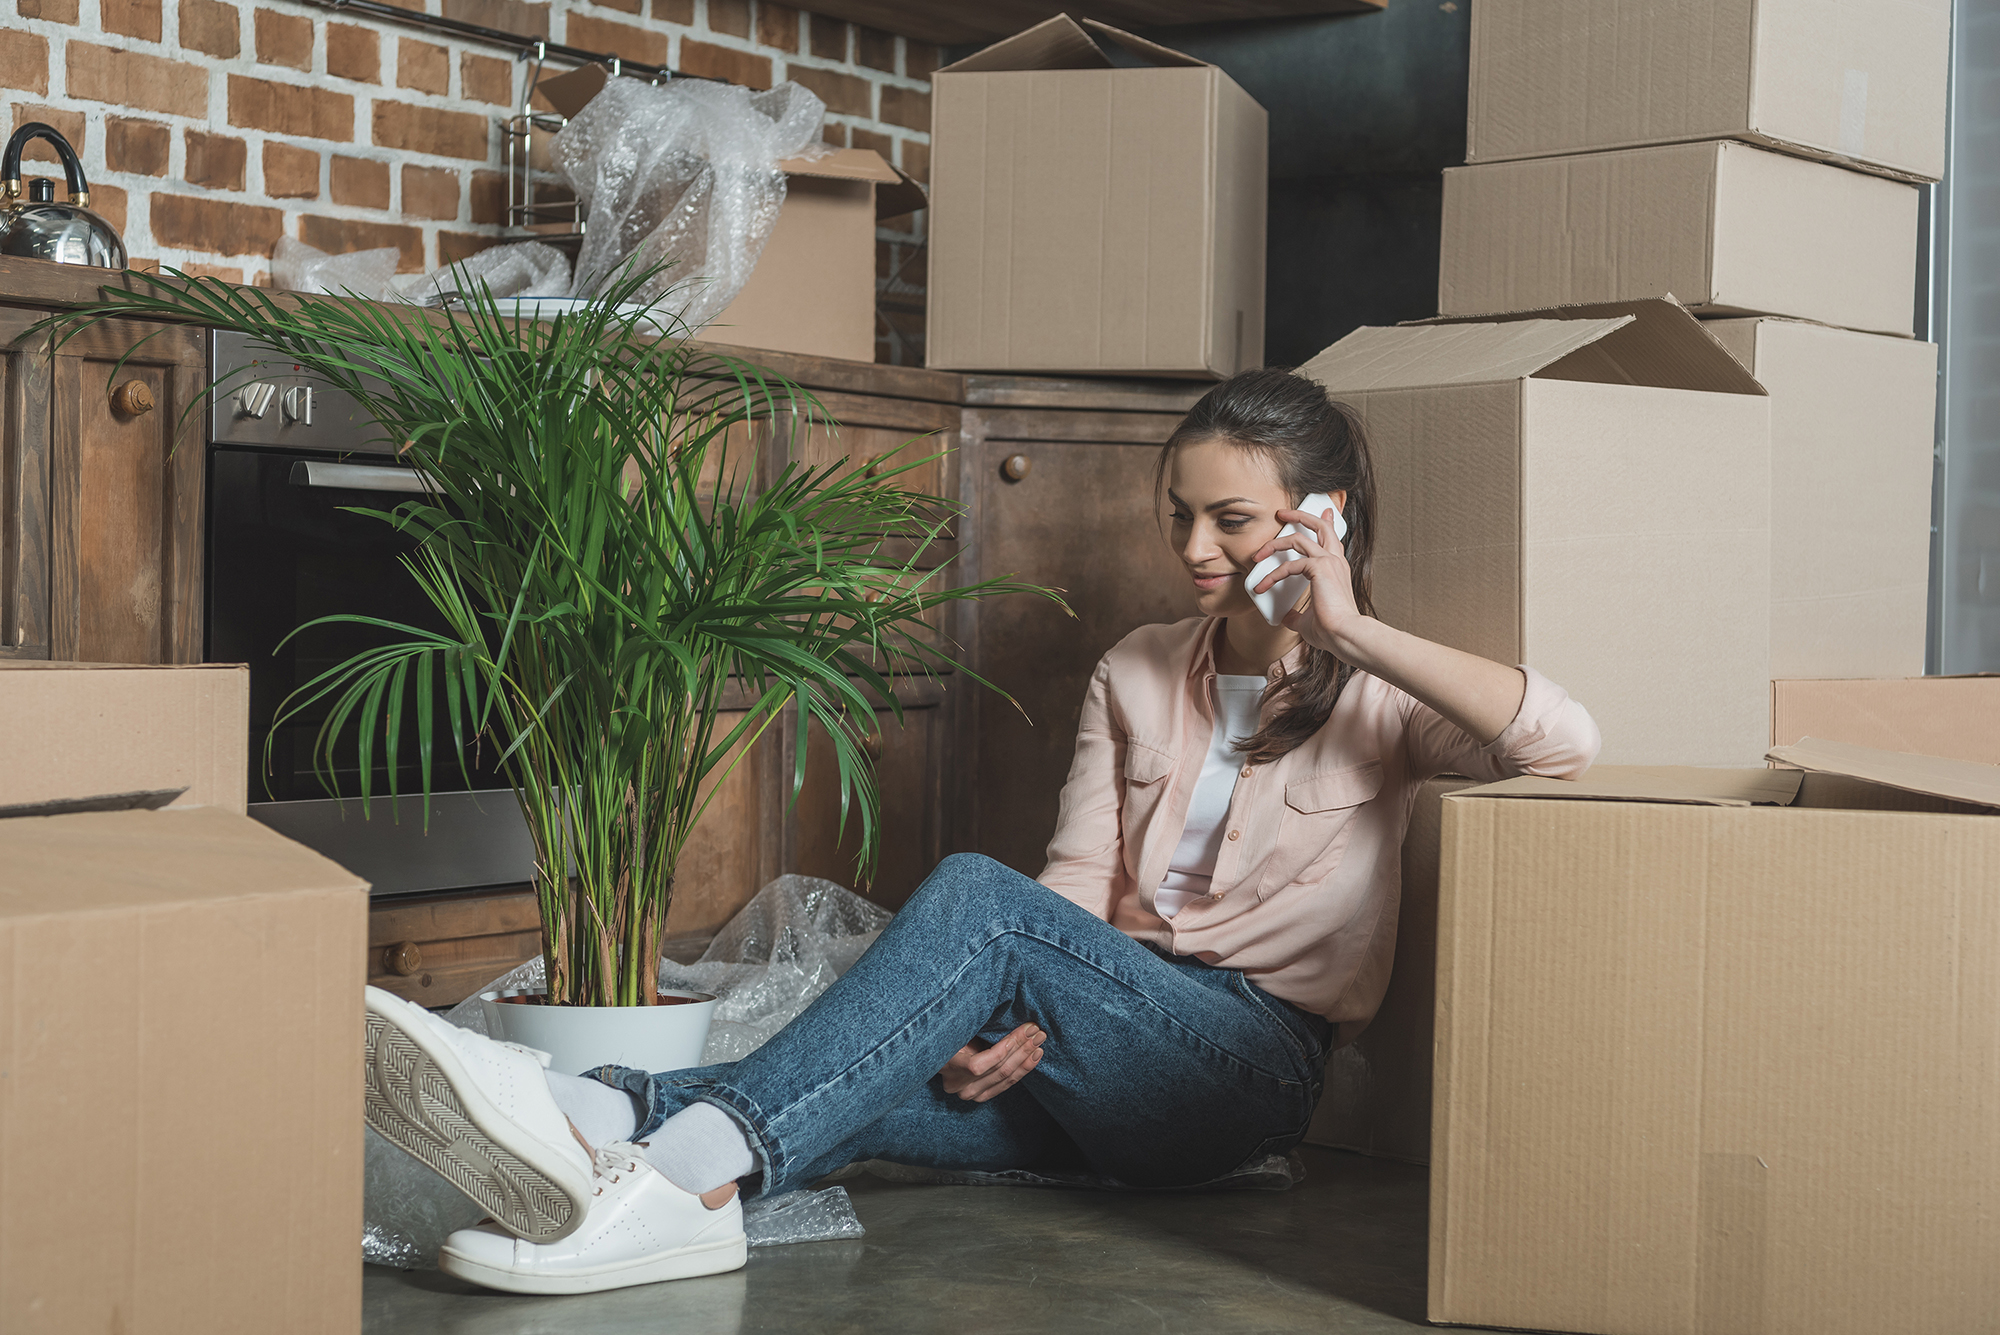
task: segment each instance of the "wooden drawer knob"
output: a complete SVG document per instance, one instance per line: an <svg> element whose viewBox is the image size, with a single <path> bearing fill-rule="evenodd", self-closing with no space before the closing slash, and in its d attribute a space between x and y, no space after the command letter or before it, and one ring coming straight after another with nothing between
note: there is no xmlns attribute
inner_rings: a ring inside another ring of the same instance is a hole
<svg viewBox="0 0 2000 1335"><path fill-rule="evenodd" d="M872 478L880 476L883 472L891 466L892 456L886 453L876 455L869 459L864 470L865 476Z"/></svg>
<svg viewBox="0 0 2000 1335"><path fill-rule="evenodd" d="M406 977L416 975L422 968L422 957L418 944L413 941L403 941L387 947L384 953L384 965L388 973Z"/></svg>
<svg viewBox="0 0 2000 1335"><path fill-rule="evenodd" d="M143 381L134 379L116 387L111 394L111 405L115 412L126 417L137 417L153 410L155 402L149 386Z"/></svg>
<svg viewBox="0 0 2000 1335"><path fill-rule="evenodd" d="M1019 482L1029 475L1032 467L1032 460L1024 454L1017 453L1008 457L1002 465L1001 470L1003 476L1010 482Z"/></svg>
<svg viewBox="0 0 2000 1335"><path fill-rule="evenodd" d="M884 754L884 738L881 732L878 730L864 735L862 739L862 748L872 761L879 762Z"/></svg>

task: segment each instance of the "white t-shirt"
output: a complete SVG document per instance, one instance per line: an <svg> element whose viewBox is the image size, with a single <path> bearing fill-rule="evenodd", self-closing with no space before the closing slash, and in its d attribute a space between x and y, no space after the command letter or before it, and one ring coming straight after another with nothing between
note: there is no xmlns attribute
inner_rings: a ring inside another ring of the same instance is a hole
<svg viewBox="0 0 2000 1335"><path fill-rule="evenodd" d="M1232 740L1248 738L1258 730L1260 702L1267 683L1262 675L1218 675L1216 679L1216 717L1210 743L1189 807L1183 833L1155 899L1156 910L1162 918L1172 918L1186 904L1207 895L1223 837L1229 806L1242 764L1241 754L1232 747Z"/></svg>

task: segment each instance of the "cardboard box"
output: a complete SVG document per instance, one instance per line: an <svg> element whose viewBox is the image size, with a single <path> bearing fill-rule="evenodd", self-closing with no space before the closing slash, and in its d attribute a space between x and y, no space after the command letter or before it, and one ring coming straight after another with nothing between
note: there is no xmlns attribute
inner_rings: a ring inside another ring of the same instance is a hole
<svg viewBox="0 0 2000 1335"><path fill-rule="evenodd" d="M876 319L876 226L878 219L900 216L926 207L923 188L870 149L836 149L822 157L787 159L776 165L787 174L786 199L749 279L733 301L702 332L702 338L743 348L874 362ZM535 106L573 118L613 77L603 66L588 65L537 82L533 101Z"/></svg>
<svg viewBox="0 0 2000 1335"><path fill-rule="evenodd" d="M1772 445L1771 671L1774 677L1897 677L1922 675L1925 663L1938 350L1930 344L1777 319L1710 320L1703 325L1751 371L1770 394Z"/></svg>
<svg viewBox="0 0 2000 1335"><path fill-rule="evenodd" d="M125 666L0 659L0 807L132 791L186 788L176 805L210 805L240 814L245 811L249 762L249 670L245 665Z"/></svg>
<svg viewBox="0 0 2000 1335"><path fill-rule="evenodd" d="M1655 144L1727 138L1755 142L1904 179L1936 181L1944 171L1951 4L1946 0L1648 0L1644 3L1607 3L1603 0L1481 0L1472 7L1467 161L1477 163Z"/></svg>
<svg viewBox="0 0 2000 1335"><path fill-rule="evenodd" d="M361 1315L363 981L368 888L352 874L244 816L214 807L0 819L0 956L9 962L0 1043L0 1329L27 1335L88 1331L221 1332L357 1332Z"/></svg>
<svg viewBox="0 0 2000 1335"><path fill-rule="evenodd" d="M1710 142L1448 169L1444 175L1439 311L1462 316L1671 295L1703 314L1777 315L1904 337L1913 332L1919 189L1915 186L1730 142Z"/></svg>
<svg viewBox="0 0 2000 1335"><path fill-rule="evenodd" d="M785 160L778 165L788 173L786 200L748 282L735 298L701 333L704 339L750 348L874 362L876 327L876 226L878 218L910 211L905 178L872 150L842 149L822 158Z"/></svg>
<svg viewBox="0 0 2000 1335"><path fill-rule="evenodd" d="M1960 676L1933 676L1894 680L1775 680L1772 684L1772 746L1789 746L1808 736L1873 748L2000 765L2000 674Z"/></svg>
<svg viewBox="0 0 2000 1335"><path fill-rule="evenodd" d="M1440 914L1437 1102L1431 1180L1429 1318L1438 1322L1614 1335L1678 1332L1952 1335L1991 1329L2000 1306L2000 1213L2000 895L2000 768L1805 742L1771 755L1813 771L1593 771L1578 783L1517 779L1445 798Z"/></svg>
<svg viewBox="0 0 2000 1335"><path fill-rule="evenodd" d="M929 233L927 365L956 370L1222 377L1263 364L1267 121L1265 110L1218 68L1096 22L1059 16L940 70L933 76L932 181ZM1116 68L1104 45L1116 48L1124 65Z"/></svg>
<svg viewBox="0 0 2000 1335"><path fill-rule="evenodd" d="M1300 369L1360 412L1370 434L1378 492L1373 598L1384 621L1418 635L1505 663L1531 663L1588 706L1603 731L1605 763L1748 764L1762 756L1768 731L1769 517L1769 403L1758 383L1682 309L1667 301L1648 301L1609 317L1435 324L1356 330Z"/></svg>
<svg viewBox="0 0 2000 1335"><path fill-rule="evenodd" d="M1402 848L1400 906L1394 918L1395 952L1388 989L1372 1022L1353 1043L1334 1052L1328 1061L1324 1094L1305 1138L1308 1143L1332 1146L1415 1163L1429 1162L1432 1107L1438 881L1443 796L1473 786L1475 781L1455 776L1430 779L1419 788Z"/></svg>

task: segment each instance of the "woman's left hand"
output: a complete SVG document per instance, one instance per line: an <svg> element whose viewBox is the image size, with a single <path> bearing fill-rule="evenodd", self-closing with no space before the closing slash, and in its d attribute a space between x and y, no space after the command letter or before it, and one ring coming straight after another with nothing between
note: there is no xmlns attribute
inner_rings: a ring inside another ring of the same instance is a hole
<svg viewBox="0 0 2000 1335"><path fill-rule="evenodd" d="M1302 574L1309 578L1309 592L1301 607L1286 612L1281 624L1299 634L1311 646L1346 657L1338 643L1344 631L1362 616L1353 597L1352 574L1331 520L1295 510L1279 509L1275 517L1282 523L1296 526L1301 531L1275 538L1257 551L1252 560L1252 566L1275 553L1289 552L1296 555L1253 587L1252 592L1262 593L1283 579Z"/></svg>

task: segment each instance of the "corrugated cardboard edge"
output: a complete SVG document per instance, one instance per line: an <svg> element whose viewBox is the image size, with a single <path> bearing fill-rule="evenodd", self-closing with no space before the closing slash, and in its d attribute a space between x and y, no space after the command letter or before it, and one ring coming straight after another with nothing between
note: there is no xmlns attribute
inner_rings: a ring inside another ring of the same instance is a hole
<svg viewBox="0 0 2000 1335"><path fill-rule="evenodd" d="M901 179L898 172L873 149L842 148L816 157L798 157L780 160L775 164L778 169L788 174L834 179L869 181L879 184L892 184Z"/></svg>
<svg viewBox="0 0 2000 1335"><path fill-rule="evenodd" d="M1792 804L1803 780L1799 772L1767 769L1732 769L1683 766L1595 766L1576 781L1523 776L1462 790L1447 797L1447 801L1476 798L1519 798L1596 801L1622 801L1731 807Z"/></svg>
<svg viewBox="0 0 2000 1335"><path fill-rule="evenodd" d="M1876 749L1807 737L1790 746L1773 747L1766 759L1801 770L1839 775L1906 791L2000 809L2000 766Z"/></svg>
<svg viewBox="0 0 2000 1335"><path fill-rule="evenodd" d="M1683 304L1670 295L1619 302L1569 305L1533 311L1433 317L1406 322L1409 326L1423 326L1551 320L1598 320L1628 315L1631 322L1601 339L1598 349L1612 359L1615 373L1621 372L1634 384L1656 383L1662 376L1632 377L1629 366L1671 368L1672 387L1715 392L1767 395L1765 388Z"/></svg>

